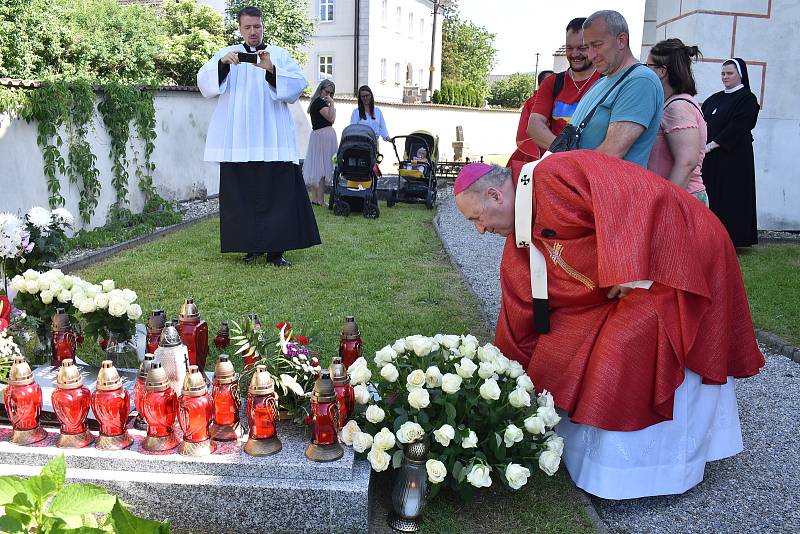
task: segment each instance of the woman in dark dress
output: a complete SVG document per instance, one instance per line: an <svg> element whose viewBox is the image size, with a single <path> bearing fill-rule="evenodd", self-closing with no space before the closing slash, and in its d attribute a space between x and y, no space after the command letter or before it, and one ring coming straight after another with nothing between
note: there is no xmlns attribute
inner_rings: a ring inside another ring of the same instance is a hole
<svg viewBox="0 0 800 534"><path fill-rule="evenodd" d="M757 243L755 173L752 131L756 124L759 108L757 99L750 88L746 64L741 58L734 58L723 62L721 77L725 89L706 99L701 108L707 125L707 141L702 169L702 174L709 199L710 207L723 223L736 247L750 246Z"/></svg>
<svg viewBox="0 0 800 534"><path fill-rule="evenodd" d="M312 204L322 206L324 201L325 184L331 184L334 170L333 157L337 152L338 144L337 135L332 126L336 118L336 112L334 100L335 86L331 80L326 79L321 81L311 98L308 110L312 126L306 155L303 165L303 175L307 188L312 192Z"/></svg>

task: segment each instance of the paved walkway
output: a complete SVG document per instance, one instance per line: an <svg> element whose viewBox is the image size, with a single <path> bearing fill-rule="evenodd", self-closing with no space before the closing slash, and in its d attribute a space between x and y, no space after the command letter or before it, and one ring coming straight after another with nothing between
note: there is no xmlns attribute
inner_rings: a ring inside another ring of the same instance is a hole
<svg viewBox="0 0 800 534"><path fill-rule="evenodd" d="M592 497L593 504L611 532L621 533L800 532L800 365L781 355L771 354L765 351L767 364L760 374L753 378L737 381L737 391L745 450L735 457L708 464L703 482L683 495L612 501ZM449 192L440 191L437 226L443 244L481 304L490 324L495 327L500 298L498 279L499 265L504 239L493 235L479 235L472 225L459 215Z"/></svg>

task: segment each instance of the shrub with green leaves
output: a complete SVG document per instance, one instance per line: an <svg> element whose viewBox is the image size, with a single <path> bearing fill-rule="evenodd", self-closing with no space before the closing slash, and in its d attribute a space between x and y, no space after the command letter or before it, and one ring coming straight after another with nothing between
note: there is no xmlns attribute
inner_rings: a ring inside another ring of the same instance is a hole
<svg viewBox="0 0 800 534"><path fill-rule="evenodd" d="M169 534L170 522L157 522L137 517L130 512L116 496L110 494L103 488L89 484L66 484L66 464L63 454L53 459L44 466L40 474L24 479L17 476L0 476L0 506L4 506L5 512L0 518L0 532L50 534L100 534L108 532L146 534Z"/></svg>

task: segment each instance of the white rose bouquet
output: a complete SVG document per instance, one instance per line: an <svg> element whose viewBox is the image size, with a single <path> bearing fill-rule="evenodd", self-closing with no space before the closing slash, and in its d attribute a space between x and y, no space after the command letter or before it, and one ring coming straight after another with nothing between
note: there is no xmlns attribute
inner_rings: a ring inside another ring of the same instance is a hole
<svg viewBox="0 0 800 534"><path fill-rule="evenodd" d="M496 480L514 490L523 487L536 467L551 476L557 471L564 442L552 429L560 421L551 396L546 390L537 396L533 384L520 364L507 358L492 343L480 346L475 336L439 335L432 337L416 335L400 339L376 352L373 373L364 357L357 360L348 370L355 386L357 403L364 405L348 434L357 453L364 454L376 471L400 467L403 458L402 445L424 439L429 451L426 467L434 496L443 481L454 487L466 498L479 488L488 487ZM377 395L368 395L368 383L377 391Z"/></svg>

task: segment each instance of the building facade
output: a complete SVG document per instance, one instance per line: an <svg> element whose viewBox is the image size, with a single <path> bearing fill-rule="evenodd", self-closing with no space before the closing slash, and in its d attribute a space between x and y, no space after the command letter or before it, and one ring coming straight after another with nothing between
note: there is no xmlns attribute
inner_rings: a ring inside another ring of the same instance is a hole
<svg viewBox="0 0 800 534"><path fill-rule="evenodd" d="M434 2L430 0L308 0L309 15L316 21L317 29L305 51L309 59L303 69L311 86L326 78L334 80L339 94L354 94L360 85L368 84L378 100L402 102L405 95L429 95L429 75L431 64L431 48L433 44L433 89L439 89L441 82L441 33L442 17L438 15L434 34Z"/></svg>

